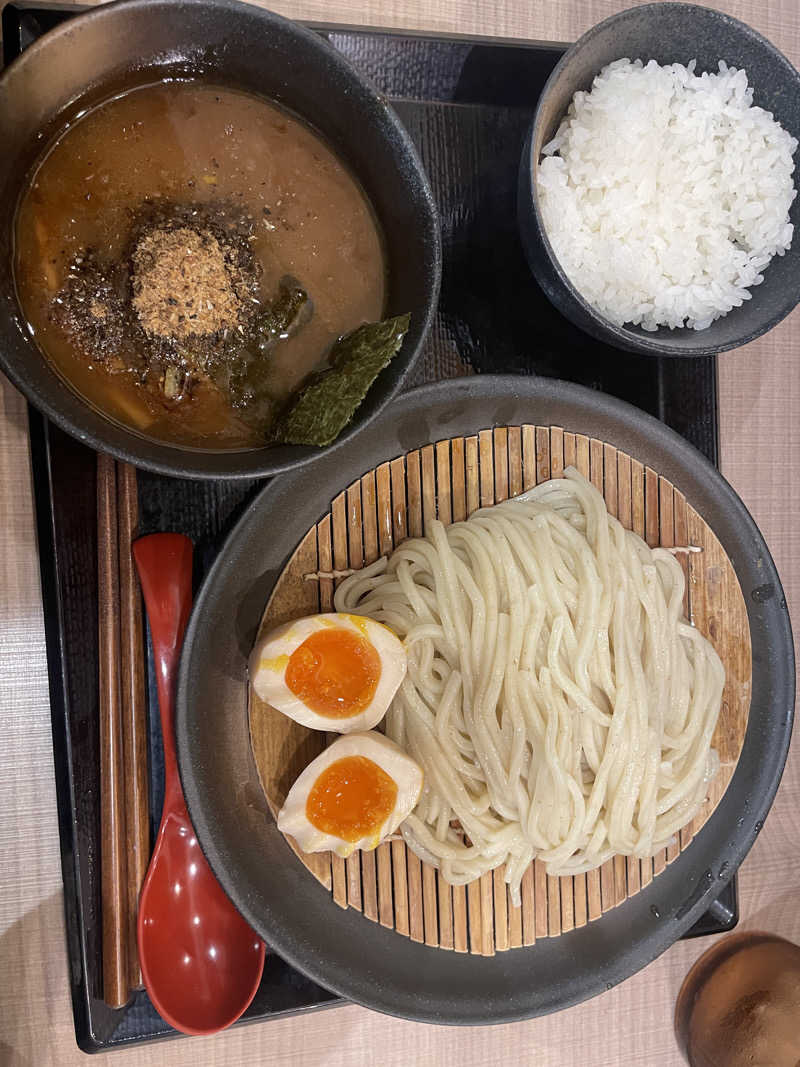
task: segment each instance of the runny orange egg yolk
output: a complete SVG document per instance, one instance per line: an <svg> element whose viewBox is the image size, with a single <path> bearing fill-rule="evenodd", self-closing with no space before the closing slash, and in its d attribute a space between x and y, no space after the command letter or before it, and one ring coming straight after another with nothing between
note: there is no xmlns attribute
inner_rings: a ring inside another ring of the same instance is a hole
<svg viewBox="0 0 800 1067"><path fill-rule="evenodd" d="M397 784L374 760L358 755L341 758L328 766L318 777L309 792L306 804L306 817L315 828L351 843L378 832L393 810L397 796Z"/></svg>
<svg viewBox="0 0 800 1067"><path fill-rule="evenodd" d="M285 682L292 693L314 712L333 718L346 718L358 714L368 706L373 698L381 675L381 660L373 645L362 635L344 628L329 628L313 632L291 655L285 671Z"/></svg>

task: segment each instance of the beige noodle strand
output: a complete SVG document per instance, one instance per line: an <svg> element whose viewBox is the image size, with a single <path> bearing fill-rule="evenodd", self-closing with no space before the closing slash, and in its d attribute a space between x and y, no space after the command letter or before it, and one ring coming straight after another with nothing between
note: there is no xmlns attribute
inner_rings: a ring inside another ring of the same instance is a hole
<svg viewBox="0 0 800 1067"><path fill-rule="evenodd" d="M571 467L564 475L448 527L432 520L425 537L405 541L393 553L347 578L335 592L335 610L366 615L391 627L406 642L409 672L387 715L385 731L423 766L426 784L416 809L400 828L407 845L454 885L467 883L503 864L516 903L524 870L538 856L551 876L577 874L596 868L615 854L644 858L654 855L698 812L719 762L710 744L721 705L725 669L711 644L682 617L684 575L672 549L652 549L608 514L601 494Z"/></svg>

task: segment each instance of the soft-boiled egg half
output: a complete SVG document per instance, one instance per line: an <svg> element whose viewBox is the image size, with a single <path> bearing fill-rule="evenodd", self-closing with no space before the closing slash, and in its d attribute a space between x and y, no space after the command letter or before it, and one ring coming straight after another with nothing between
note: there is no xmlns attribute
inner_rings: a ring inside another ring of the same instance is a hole
<svg viewBox="0 0 800 1067"><path fill-rule="evenodd" d="M278 829L294 838L304 852L332 850L345 858L357 849L370 850L395 831L416 805L422 788L423 774L418 764L393 742L377 732L365 732L346 735L337 739L301 773L290 790L277 819Z"/></svg>
<svg viewBox="0 0 800 1067"><path fill-rule="evenodd" d="M404 646L394 633L385 626L365 617L341 613L332 613L305 617L278 627L257 642L250 659L250 678L255 691L261 700L308 728L344 733L369 729L377 724L386 712L406 673L407 659Z"/></svg>

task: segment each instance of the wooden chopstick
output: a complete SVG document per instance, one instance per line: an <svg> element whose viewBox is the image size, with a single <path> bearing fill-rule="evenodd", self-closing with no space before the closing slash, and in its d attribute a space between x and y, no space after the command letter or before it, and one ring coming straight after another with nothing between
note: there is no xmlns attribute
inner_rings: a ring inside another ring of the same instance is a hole
<svg viewBox="0 0 800 1067"><path fill-rule="evenodd" d="M141 986L136 933L138 901L149 860L149 807L147 765L147 717L142 609L142 598L132 559L131 548L138 522L137 476L134 466L119 462L117 469L120 634L120 666L126 828L128 980L131 989Z"/></svg>
<svg viewBox="0 0 800 1067"><path fill-rule="evenodd" d="M114 460L98 453L97 468L98 616L101 812L101 875L103 999L113 1008L125 1004L128 998L128 908L123 766L123 737L119 670L120 654L120 616L118 530L116 472Z"/></svg>

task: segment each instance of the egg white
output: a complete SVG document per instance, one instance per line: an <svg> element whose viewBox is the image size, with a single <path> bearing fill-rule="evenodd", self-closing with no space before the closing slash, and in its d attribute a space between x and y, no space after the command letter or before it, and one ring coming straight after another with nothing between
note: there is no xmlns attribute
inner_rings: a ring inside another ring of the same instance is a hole
<svg viewBox="0 0 800 1067"><path fill-rule="evenodd" d="M260 699L299 723L313 729L345 734L372 729L383 717L406 674L407 658L403 644L389 628L368 618L341 613L330 613L305 617L285 624L268 633L258 641L251 655L249 667L251 684ZM361 712L346 718L327 716L311 709L291 691L286 683L285 676L290 656L312 634L326 628L337 628L350 630L366 638L378 654L381 664L381 675L371 701Z"/></svg>
<svg viewBox="0 0 800 1067"><path fill-rule="evenodd" d="M295 839L299 848L307 853L331 850L344 858L357 849L372 850L385 838L391 835L416 806L423 784L423 773L419 765L396 744L379 733L373 731L341 736L304 769L291 788L277 819L277 828ZM321 831L310 822L306 815L306 805L310 791L322 772L333 763L348 756L362 756L378 764L397 786L397 797L390 815L377 830L355 842L349 842L335 835Z"/></svg>

